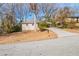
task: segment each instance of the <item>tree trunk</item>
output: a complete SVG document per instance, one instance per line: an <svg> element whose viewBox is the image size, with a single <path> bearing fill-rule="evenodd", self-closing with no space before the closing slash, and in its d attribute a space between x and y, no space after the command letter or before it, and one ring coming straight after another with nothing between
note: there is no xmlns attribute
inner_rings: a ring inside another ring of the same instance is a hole
<svg viewBox="0 0 79 59"><path fill-rule="evenodd" d="M34 16L34 22L35 30L34 28L35 32L37 27L36 24L36 15L34 14L33 18Z"/></svg>
<svg viewBox="0 0 79 59"><path fill-rule="evenodd" d="M78 17L77 19L77 24L78 22Z"/></svg>

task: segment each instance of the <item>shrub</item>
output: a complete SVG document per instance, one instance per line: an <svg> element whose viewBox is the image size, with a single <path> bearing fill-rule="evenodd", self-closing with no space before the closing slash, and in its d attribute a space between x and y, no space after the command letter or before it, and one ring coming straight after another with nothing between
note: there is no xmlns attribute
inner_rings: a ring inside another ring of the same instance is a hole
<svg viewBox="0 0 79 59"><path fill-rule="evenodd" d="M48 28L48 24L45 22L40 22L39 21L38 26L41 31L47 30L45 29Z"/></svg>
<svg viewBox="0 0 79 59"><path fill-rule="evenodd" d="M67 22L65 22L62 24L58 21L56 21L56 27L61 28L67 28L68 25Z"/></svg>
<svg viewBox="0 0 79 59"><path fill-rule="evenodd" d="M53 27L56 27L56 21L54 20L51 21Z"/></svg>
<svg viewBox="0 0 79 59"><path fill-rule="evenodd" d="M0 30L0 36L3 32L2 28L1 27Z"/></svg>
<svg viewBox="0 0 79 59"><path fill-rule="evenodd" d="M17 25L13 27L13 31L11 32L17 32L21 31L21 26L17 24Z"/></svg>

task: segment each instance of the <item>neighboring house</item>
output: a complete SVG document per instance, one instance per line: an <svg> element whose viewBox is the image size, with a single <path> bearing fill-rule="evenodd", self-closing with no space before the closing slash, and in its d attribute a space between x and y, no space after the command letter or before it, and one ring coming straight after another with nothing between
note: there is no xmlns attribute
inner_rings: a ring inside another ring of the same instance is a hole
<svg viewBox="0 0 79 59"><path fill-rule="evenodd" d="M79 21L79 16L70 16L72 17L68 17L66 18L66 22L70 22L73 21L78 23Z"/></svg>
<svg viewBox="0 0 79 59"><path fill-rule="evenodd" d="M35 22L31 20L29 21L30 20L23 22L22 23L22 31L26 31L31 30L35 31L38 30L38 24L37 23L33 23Z"/></svg>

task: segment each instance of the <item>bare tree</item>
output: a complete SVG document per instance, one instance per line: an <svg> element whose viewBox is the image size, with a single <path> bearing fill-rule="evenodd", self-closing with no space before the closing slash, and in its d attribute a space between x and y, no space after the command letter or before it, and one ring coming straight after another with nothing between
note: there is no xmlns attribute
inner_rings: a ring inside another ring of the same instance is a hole
<svg viewBox="0 0 79 59"><path fill-rule="evenodd" d="M2 8L6 10L3 14L2 17L3 15L2 20L1 28L4 30L2 31L8 33L13 31L13 27L17 24L16 23L15 10L15 5L13 4L5 4L5 7ZM6 8L7 6L7 10Z"/></svg>
<svg viewBox="0 0 79 59"><path fill-rule="evenodd" d="M13 18L14 20L12 13L8 12L10 13L5 14L5 16L2 22L2 25L3 31L7 33L11 33L13 30L13 28L15 24Z"/></svg>
<svg viewBox="0 0 79 59"><path fill-rule="evenodd" d="M36 23L37 16L38 10L38 4L34 3L30 3L29 5L29 9L33 14L33 19L34 17L33 21L34 20L35 32L36 30L36 26L37 28Z"/></svg>
<svg viewBox="0 0 79 59"><path fill-rule="evenodd" d="M19 4L15 4L16 15L18 19L19 17L20 21L23 21L25 16L26 17L29 15L27 15L29 11L28 9L28 7L29 9L28 4L23 3L25 4L21 3L17 3Z"/></svg>
<svg viewBox="0 0 79 59"><path fill-rule="evenodd" d="M55 3L44 3L40 4L40 9L46 18L53 18L53 16L54 12L58 9L57 8Z"/></svg>
<svg viewBox="0 0 79 59"><path fill-rule="evenodd" d="M1 25L2 14L3 14L1 10L0 13L0 27ZM0 10L3 5L3 3L0 3Z"/></svg>
<svg viewBox="0 0 79 59"><path fill-rule="evenodd" d="M23 12L23 7L22 9L23 5L24 4L19 3L14 5L16 6L15 7L16 11L15 10L16 14L18 14L18 17L20 20L21 22L23 19L23 15L24 17ZM16 15L16 16L17 16L17 15Z"/></svg>
<svg viewBox="0 0 79 59"><path fill-rule="evenodd" d="M66 7L62 8L57 11L56 17L55 15L56 21L57 19L60 23L61 24L63 25L65 21L65 18L70 17L73 13L71 9L72 8Z"/></svg>
<svg viewBox="0 0 79 59"><path fill-rule="evenodd" d="M29 5L31 5L29 7L31 8L29 8L31 12L35 13L35 16L38 12L38 4L34 3L30 3Z"/></svg>
<svg viewBox="0 0 79 59"><path fill-rule="evenodd" d="M37 3L39 4L35 3L31 3L29 4L30 6L29 5L30 9L29 7L30 11L33 11L31 12L35 13L36 17L43 17L43 16L47 18L47 17L52 18L53 18L53 16L54 12L58 9L57 8L55 3Z"/></svg>

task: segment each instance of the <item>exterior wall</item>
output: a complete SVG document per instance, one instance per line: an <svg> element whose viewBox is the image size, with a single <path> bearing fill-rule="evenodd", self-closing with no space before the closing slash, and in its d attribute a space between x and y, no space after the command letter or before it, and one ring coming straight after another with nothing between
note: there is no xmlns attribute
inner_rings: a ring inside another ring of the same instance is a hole
<svg viewBox="0 0 79 59"><path fill-rule="evenodd" d="M71 22L72 21L76 22L77 19L75 18L66 18L65 21L67 22ZM78 20L79 20L79 19L78 18Z"/></svg>
<svg viewBox="0 0 79 59"><path fill-rule="evenodd" d="M35 25L33 24L22 24L22 31L33 30L35 30ZM37 26L37 25L36 24L36 26Z"/></svg>
<svg viewBox="0 0 79 59"><path fill-rule="evenodd" d="M66 18L65 21L68 22L74 21L75 23L77 20L77 18ZM79 22L79 19L78 20Z"/></svg>
<svg viewBox="0 0 79 59"><path fill-rule="evenodd" d="M67 22L71 22L72 19L70 18L66 18L65 21Z"/></svg>
<svg viewBox="0 0 79 59"><path fill-rule="evenodd" d="M22 31L25 31L29 28L25 25L27 24L22 24Z"/></svg>
<svg viewBox="0 0 79 59"><path fill-rule="evenodd" d="M33 23L33 26L32 24L28 24L27 28L28 26L28 30L34 30L35 27Z"/></svg>

